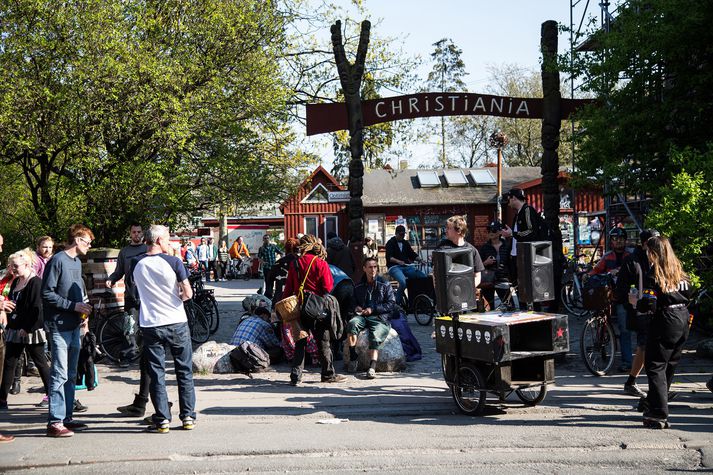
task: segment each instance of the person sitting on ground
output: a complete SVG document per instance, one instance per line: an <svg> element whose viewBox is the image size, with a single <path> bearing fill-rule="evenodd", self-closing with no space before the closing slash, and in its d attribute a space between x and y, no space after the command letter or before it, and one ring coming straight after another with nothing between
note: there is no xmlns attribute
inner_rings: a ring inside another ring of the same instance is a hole
<svg viewBox="0 0 713 475"><path fill-rule="evenodd" d="M383 346L389 334L390 329L389 316L392 312L396 303L394 294L390 284L377 280L378 268L378 261L374 258L366 258L363 267L364 275L361 281L354 287L354 296L356 303L356 316L349 320L347 327L350 360L347 368L350 373L356 373L358 365L358 356L356 352L357 339L360 332L366 328L368 335L370 364L365 376L369 379L374 379L376 375L376 366L378 359L378 352Z"/></svg>
<svg viewBox="0 0 713 475"><path fill-rule="evenodd" d="M397 304L403 305L403 300L407 284L407 279L414 278L426 278L425 274L410 264L420 259L418 255L412 248L409 242L405 239L406 233L406 228L402 225L398 225L395 230L395 234L386 244L386 258L389 275L398 282L399 286L395 296Z"/></svg>
<svg viewBox="0 0 713 475"><path fill-rule="evenodd" d="M231 345L238 346L246 341L252 342L267 352L270 356L271 363L278 362L282 354L281 344L275 333L275 329L270 322L271 318L271 312L267 307L259 306L253 312L253 314L241 320L234 333L231 340Z"/></svg>
<svg viewBox="0 0 713 475"><path fill-rule="evenodd" d="M338 266L347 276L351 277L354 273L355 267L352 255L350 249L336 233L330 231L327 235L327 243L326 247L327 251L327 262L331 265Z"/></svg>

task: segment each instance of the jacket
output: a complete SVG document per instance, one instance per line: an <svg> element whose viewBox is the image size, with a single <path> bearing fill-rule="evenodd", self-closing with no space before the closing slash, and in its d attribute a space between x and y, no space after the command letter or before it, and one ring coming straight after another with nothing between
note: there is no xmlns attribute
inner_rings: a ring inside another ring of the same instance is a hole
<svg viewBox="0 0 713 475"><path fill-rule="evenodd" d="M237 241L234 241L229 250L230 257L233 258L250 257L248 249L244 242L239 245Z"/></svg>
<svg viewBox="0 0 713 475"><path fill-rule="evenodd" d="M388 323L391 314L396 304L395 296L390 283L377 279L373 282L373 287L368 285L365 275L354 289L354 294L356 305L364 308L371 307L373 316L378 316L384 323Z"/></svg>
<svg viewBox="0 0 713 475"><path fill-rule="evenodd" d="M399 242L394 235L386 244L386 260L388 268L392 267L397 264L391 262L391 257L410 263L414 261L418 256L416 252L412 248L409 242L406 240L401 241L403 244L403 250L399 249Z"/></svg>
<svg viewBox="0 0 713 475"><path fill-rule="evenodd" d="M634 311L628 301L628 294L632 285L638 289L639 285L639 273L636 263L643 273L642 280L649 270L649 262L645 252L639 245L632 254L627 253L623 261L618 274L614 293L615 301L626 306L628 311Z"/></svg>
<svg viewBox="0 0 713 475"><path fill-rule="evenodd" d="M518 242L531 242L541 240L540 231L542 224L542 218L533 207L525 203L513 220L513 236ZM517 227L517 231L514 231L515 227Z"/></svg>
<svg viewBox="0 0 713 475"><path fill-rule="evenodd" d="M342 240L340 237L335 237L327 241L327 262L332 265L336 266L349 276L351 276L354 272L354 261L350 250Z"/></svg>
<svg viewBox="0 0 713 475"><path fill-rule="evenodd" d="M607 273L620 268L623 264L625 258L629 256L629 252L625 251L618 255L615 251L610 251L605 253L589 274L591 275ZM638 285L638 279L637 281L637 287Z"/></svg>
<svg viewBox="0 0 713 475"><path fill-rule="evenodd" d="M31 278L20 292L16 303L17 305L14 311L8 314L8 320L7 329L23 330L29 334L39 329L43 328L42 303L41 291L42 281L39 277L35 276ZM12 284L10 291L11 295L14 292L19 279L15 279Z"/></svg>
<svg viewBox="0 0 713 475"><path fill-rule="evenodd" d="M300 286L305 278L305 273L309 270L305 283L304 290L323 296L331 292L334 285L332 276L327 262L311 253L308 253L295 260L289 269L282 297L284 298L293 295L297 295ZM310 263L314 261L310 269Z"/></svg>

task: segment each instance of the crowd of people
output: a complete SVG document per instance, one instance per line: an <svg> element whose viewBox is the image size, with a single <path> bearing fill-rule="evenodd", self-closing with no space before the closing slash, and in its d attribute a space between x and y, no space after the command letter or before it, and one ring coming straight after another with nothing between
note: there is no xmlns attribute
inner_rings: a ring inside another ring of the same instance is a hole
<svg viewBox="0 0 713 475"><path fill-rule="evenodd" d="M232 344L250 342L265 350L273 361L285 356L291 365L289 384L300 385L306 361L319 363L322 383L340 383L347 379L334 368L344 342L345 369L352 374L358 370L357 337L364 330L368 341L366 378L375 379L377 361L390 330L390 319L399 309L409 278L425 278L412 264L421 258L410 245L404 226L397 226L395 236L386 243L387 275L398 284L396 290L379 272L378 251L372 239L364 243L362 262L357 262L348 246L334 232L327 235L326 246L313 234L287 239L281 251L266 234L257 253L263 265L265 306L256 305L234 332ZM17 372L23 352L34 365L41 379L45 398L37 405L48 408L47 437L68 437L88 427L74 418L74 413L87 409L74 397L81 338L88 328L88 316L92 314L83 277L81 259L91 247L95 235L83 224L71 226L63 246L57 250L51 236L40 236L34 249L23 249L9 255L7 268L0 281L0 360L0 410L8 409L8 398L19 377ZM149 432L168 433L172 412L166 393L165 373L166 349L173 357L179 394L179 416L183 429L194 429L196 421L190 334L183 302L193 297L188 275L192 269L221 280L226 268L220 263L251 256L241 236L228 248L226 240L216 247L211 238L202 238L197 250L187 245L179 254L173 249L167 227L154 224L145 230L137 223L129 229L129 244L120 251L115 271L104 282L108 289L125 280L125 309L139 322L141 343L139 391L131 404L117 408L124 415L143 418L150 399L154 412L147 420ZM641 232L639 245L631 253L625 249L626 235L618 227L610 231L611 249L591 272L618 276L614 294L614 315L618 318L622 371L630 373L624 387L625 393L641 398L645 427L668 428L668 391L688 333L689 281L668 240L653 229ZM436 249L463 249L472 254L475 287L482 287L485 300L495 300L493 287L486 284L513 277L514 243L540 238L538 220L521 190L510 190L503 199L517 212L511 227L495 220L487 225L488 241L478 250L466 240L468 229L466 218L456 215L446 221L445 236ZM299 308L314 304L321 314L306 319L304 309L294 321L271 312L272 304L295 297ZM649 391L645 392L635 382L641 370L647 374ZM362 277L356 284L350 279L360 267ZM13 436L0 435L0 442L12 442ZM276 315L285 321L275 326ZM634 335L637 341L633 351L631 341ZM713 380L707 384L713 392Z"/></svg>

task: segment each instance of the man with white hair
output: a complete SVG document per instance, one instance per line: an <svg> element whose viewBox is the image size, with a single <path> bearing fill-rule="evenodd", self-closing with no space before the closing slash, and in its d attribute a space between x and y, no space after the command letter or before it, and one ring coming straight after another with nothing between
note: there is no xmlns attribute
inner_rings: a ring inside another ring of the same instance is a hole
<svg viewBox="0 0 713 475"><path fill-rule="evenodd" d="M134 259L132 266L133 280L141 301L139 321L142 333L150 380L150 394L155 411L148 431L168 434L171 417L165 383L165 347L169 348L173 357L179 395L180 417L183 429L190 430L194 428L195 420L195 395L192 371L192 351L190 334L183 302L190 299L193 294L182 260L168 253L171 247L168 227L153 224L145 233L146 253Z"/></svg>

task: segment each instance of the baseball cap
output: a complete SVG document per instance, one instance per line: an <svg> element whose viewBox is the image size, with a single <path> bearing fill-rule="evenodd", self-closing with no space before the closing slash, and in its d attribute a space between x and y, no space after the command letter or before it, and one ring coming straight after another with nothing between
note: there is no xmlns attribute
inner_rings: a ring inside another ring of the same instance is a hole
<svg viewBox="0 0 713 475"><path fill-rule="evenodd" d="M402 225L398 225L395 229L395 233L397 234L401 233L405 233L406 231L405 227Z"/></svg>

